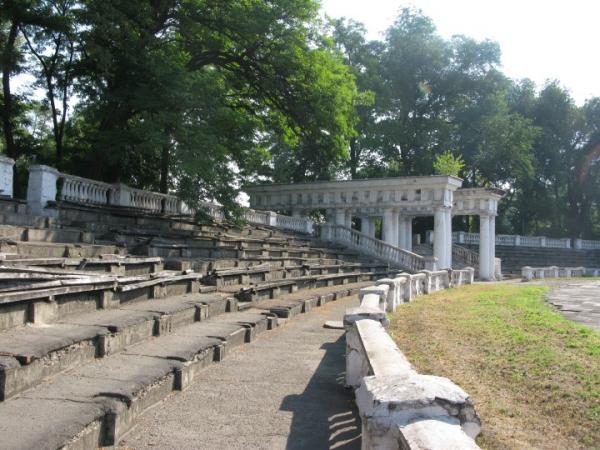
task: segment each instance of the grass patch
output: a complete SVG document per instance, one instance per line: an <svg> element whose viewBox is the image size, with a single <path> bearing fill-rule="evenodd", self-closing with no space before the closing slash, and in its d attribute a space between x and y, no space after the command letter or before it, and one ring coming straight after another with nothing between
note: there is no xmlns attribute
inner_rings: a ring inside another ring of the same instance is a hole
<svg viewBox="0 0 600 450"><path fill-rule="evenodd" d="M448 377L470 394L483 421L483 430L477 441L484 449L524 449L529 448L552 449L600 449L600 333L567 320L543 301L546 287L498 284L468 286L439 292L433 295L420 297L414 302L403 306L391 316L390 332L401 349L420 372Z"/></svg>

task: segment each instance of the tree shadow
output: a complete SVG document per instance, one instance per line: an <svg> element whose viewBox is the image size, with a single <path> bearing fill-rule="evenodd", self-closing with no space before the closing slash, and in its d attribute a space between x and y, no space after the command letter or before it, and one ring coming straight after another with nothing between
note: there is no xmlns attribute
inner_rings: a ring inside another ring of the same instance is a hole
<svg viewBox="0 0 600 450"><path fill-rule="evenodd" d="M321 348L325 350L325 355L316 370L302 394L286 395L279 409L294 412L286 450L309 450L327 449L360 450L361 442L361 422L355 405L353 391L344 387L345 363L345 338L343 334L337 341L323 344Z"/></svg>

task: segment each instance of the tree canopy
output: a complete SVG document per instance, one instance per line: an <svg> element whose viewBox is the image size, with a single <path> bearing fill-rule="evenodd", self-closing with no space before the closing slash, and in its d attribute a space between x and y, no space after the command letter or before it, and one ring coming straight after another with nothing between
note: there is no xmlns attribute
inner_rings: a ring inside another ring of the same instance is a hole
<svg viewBox="0 0 600 450"><path fill-rule="evenodd" d="M600 141L600 99L596 98L579 107L558 81L550 81L539 89L530 80L511 80L500 71L500 48L492 41L477 41L463 35L442 39L430 18L413 9L403 9L382 40L368 40L363 24L347 20L322 18L317 0L247 0L231 2L212 0L6 0L0 4L0 63L2 70L0 151L17 160L19 187L30 163L46 163L73 174L111 182L121 181L140 188L176 193L193 205L203 199L216 200L233 210L241 184L258 181L293 181L460 172L466 186L488 185L507 190L498 231L600 238L598 202Z"/></svg>

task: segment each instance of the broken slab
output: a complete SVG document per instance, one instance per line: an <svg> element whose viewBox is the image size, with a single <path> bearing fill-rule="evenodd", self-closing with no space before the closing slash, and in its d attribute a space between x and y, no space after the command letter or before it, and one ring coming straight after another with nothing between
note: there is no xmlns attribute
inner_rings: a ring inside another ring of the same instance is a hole
<svg viewBox="0 0 600 450"><path fill-rule="evenodd" d="M470 398L463 390L447 378L412 373L405 375L375 376L365 376L356 392L356 401L363 423L363 448L399 448L388 444L395 441L395 428L417 420L428 419L447 421L453 420L458 422L463 432L473 440L481 431L481 423ZM426 430L426 434L433 431Z"/></svg>

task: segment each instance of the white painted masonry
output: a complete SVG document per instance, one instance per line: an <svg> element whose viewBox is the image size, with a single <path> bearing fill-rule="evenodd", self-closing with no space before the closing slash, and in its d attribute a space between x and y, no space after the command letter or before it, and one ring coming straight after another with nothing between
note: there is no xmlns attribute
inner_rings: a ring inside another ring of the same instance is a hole
<svg viewBox="0 0 600 450"><path fill-rule="evenodd" d="M344 317L346 332L346 365L345 384L355 389L355 396L362 424L362 450L416 450L479 449L473 439L480 433L481 423L469 395L447 378L419 374L413 367L386 331L387 319L386 312L392 312L404 302L410 301L417 295L473 282L473 268L458 271L424 271L416 275L402 274L392 279L380 279L375 285L361 289L360 294L361 303L359 307L348 309Z"/></svg>

